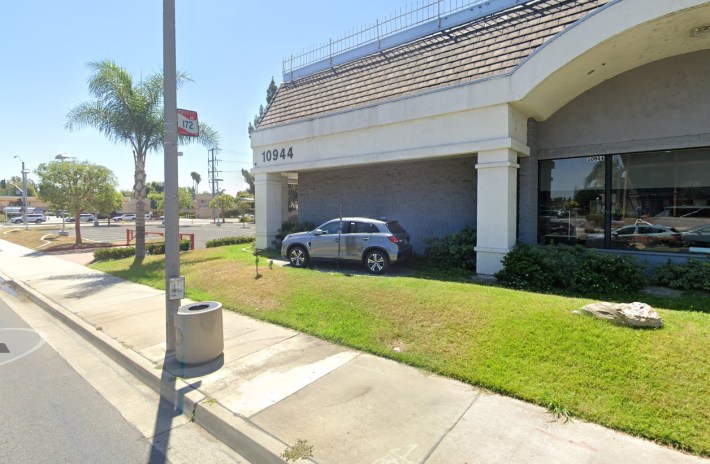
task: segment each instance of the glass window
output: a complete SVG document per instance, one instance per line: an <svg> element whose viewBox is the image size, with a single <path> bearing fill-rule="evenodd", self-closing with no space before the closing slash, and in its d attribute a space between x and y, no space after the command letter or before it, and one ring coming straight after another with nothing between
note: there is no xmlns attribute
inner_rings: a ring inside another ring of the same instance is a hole
<svg viewBox="0 0 710 464"><path fill-rule="evenodd" d="M340 221L336 220L323 225L319 228L325 233L323 234L337 234L339 230L340 226Z"/></svg>
<svg viewBox="0 0 710 464"><path fill-rule="evenodd" d="M710 248L710 149L706 148L554 160L540 161L539 224L539 243L570 243L599 248L609 245L613 248L655 251L703 251L697 248Z"/></svg>
<svg viewBox="0 0 710 464"><path fill-rule="evenodd" d="M589 246L600 247L604 244L605 157L590 157L540 161L540 168L538 225L539 229L539 244L576 244L590 242Z"/></svg>

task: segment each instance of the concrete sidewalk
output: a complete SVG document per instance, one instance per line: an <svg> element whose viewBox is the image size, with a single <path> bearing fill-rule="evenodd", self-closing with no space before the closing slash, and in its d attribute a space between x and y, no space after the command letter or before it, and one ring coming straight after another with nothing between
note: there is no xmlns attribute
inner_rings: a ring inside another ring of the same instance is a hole
<svg viewBox="0 0 710 464"><path fill-rule="evenodd" d="M186 414L255 464L281 462L280 455L301 438L313 447L313 463L410 463L626 463L706 463L710 461L682 453L590 423L555 421L542 407L483 391L453 380L426 373L399 363L342 347L288 329L224 311L225 355L207 366L185 367L165 355L165 292L123 280L62 259L37 252L0 240L0 276L14 285L160 393L177 398Z"/></svg>

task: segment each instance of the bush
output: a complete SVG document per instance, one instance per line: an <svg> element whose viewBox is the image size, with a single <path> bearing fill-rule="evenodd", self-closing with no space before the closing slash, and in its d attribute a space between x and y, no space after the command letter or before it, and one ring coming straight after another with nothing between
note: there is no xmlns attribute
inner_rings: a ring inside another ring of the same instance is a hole
<svg viewBox="0 0 710 464"><path fill-rule="evenodd" d="M150 243L146 244L146 255L160 255L165 254L165 242L158 242L156 243ZM190 251L190 240L181 240L179 247L180 251Z"/></svg>
<svg viewBox="0 0 710 464"><path fill-rule="evenodd" d="M121 247L119 248L108 248L98 249L94 251L94 259L98 261L101 260L110 260L121 259L135 256L135 247ZM165 244L162 242L158 243L146 243L146 255L160 255L165 253ZM190 248L190 240L182 240L180 243L180 251L188 251Z"/></svg>
<svg viewBox="0 0 710 464"><path fill-rule="evenodd" d="M504 285L513 288L534 291L570 291L578 294L597 295L623 294L637 291L647 284L647 280L644 276L645 263L641 264L633 257L599 252L578 246L545 246L520 244L503 259L503 269L494 276Z"/></svg>
<svg viewBox="0 0 710 464"><path fill-rule="evenodd" d="M674 264L670 259L664 264L655 269L651 277L652 284L687 290L703 290L710 291L710 261L699 261L691 258L686 264Z"/></svg>
<svg viewBox="0 0 710 464"><path fill-rule="evenodd" d="M206 242L206 247L209 248L238 244L250 243L255 240L255 236L236 236L234 237L227 237L210 240Z"/></svg>
<svg viewBox="0 0 710 464"><path fill-rule="evenodd" d="M304 232L314 230L317 226L313 223L308 221L301 223L296 222L292 221L286 221L282 223L281 228L275 238L276 239L271 242L275 249L280 249L283 239L289 234L299 232Z"/></svg>
<svg viewBox="0 0 710 464"><path fill-rule="evenodd" d="M135 255L135 247L122 247L120 248L106 248L96 249L93 254L95 260L99 261L106 260L111 260L127 258Z"/></svg>
<svg viewBox="0 0 710 464"><path fill-rule="evenodd" d="M425 254L429 265L434 268L443 270L450 269L462 269L475 272L476 268L476 254L474 248L476 244L476 230L469 227L464 227L459 233L445 236L446 237L425 240L426 245Z"/></svg>

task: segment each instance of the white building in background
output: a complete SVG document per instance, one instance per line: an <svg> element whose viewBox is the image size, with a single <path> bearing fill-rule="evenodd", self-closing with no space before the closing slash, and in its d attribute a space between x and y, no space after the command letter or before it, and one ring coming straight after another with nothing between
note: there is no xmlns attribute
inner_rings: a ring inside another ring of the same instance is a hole
<svg viewBox="0 0 710 464"><path fill-rule="evenodd" d="M299 184L299 221L323 222L343 212L349 216L398 218L411 234L416 251L422 252L425 239L453 233L468 225L477 228L477 271L491 275L501 268L501 260L516 243L571 243L638 254L650 260L702 256L710 245L686 240L693 228L709 225L710 183L710 2L698 0L496 0L472 2L461 11L445 12L438 18L319 62L285 70L284 81L252 137L253 169L256 182L257 248L268 248L288 214L288 183Z"/></svg>

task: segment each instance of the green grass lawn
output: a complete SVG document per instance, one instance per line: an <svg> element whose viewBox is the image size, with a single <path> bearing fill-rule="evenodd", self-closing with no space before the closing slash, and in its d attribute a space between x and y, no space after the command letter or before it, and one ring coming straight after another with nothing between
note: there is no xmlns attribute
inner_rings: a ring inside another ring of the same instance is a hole
<svg viewBox="0 0 710 464"><path fill-rule="evenodd" d="M195 300L218 300L228 309L309 333L324 339L394 359L476 385L548 407L552 411L575 416L699 454L710 456L710 311L709 295L691 294L678 299L664 299L645 295L634 298L657 307L666 325L662 330L640 330L618 327L604 321L571 313L593 300L509 290L497 287L410 277L347 276L343 274L275 267L269 271L266 258L260 261L260 278L255 278L254 258L244 244L183 253L181 260L181 274L186 276L188 298ZM164 288L164 257L147 257L142 266L132 266L131 259L94 264L93 268L158 288Z"/></svg>

